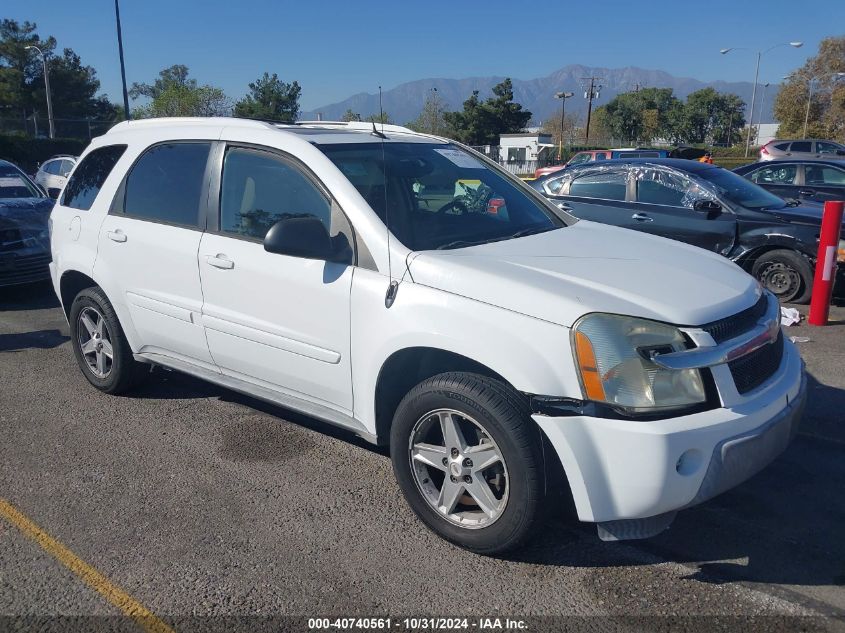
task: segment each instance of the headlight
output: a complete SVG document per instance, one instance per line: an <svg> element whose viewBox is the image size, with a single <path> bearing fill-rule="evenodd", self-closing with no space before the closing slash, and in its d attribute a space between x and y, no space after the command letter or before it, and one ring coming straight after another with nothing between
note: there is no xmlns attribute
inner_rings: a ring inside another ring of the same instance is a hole
<svg viewBox="0 0 845 633"><path fill-rule="evenodd" d="M653 354L680 351L686 348L684 336L677 328L653 321L616 315L595 313L583 317L573 328L573 345L584 395L589 400L606 403L636 413L658 410L678 409L705 402L707 397L699 370L670 370L659 367L651 361Z"/></svg>

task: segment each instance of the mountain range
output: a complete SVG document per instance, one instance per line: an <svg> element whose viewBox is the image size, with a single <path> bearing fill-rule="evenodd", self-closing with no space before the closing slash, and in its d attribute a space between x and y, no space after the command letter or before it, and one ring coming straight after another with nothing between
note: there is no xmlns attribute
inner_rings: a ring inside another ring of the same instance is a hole
<svg viewBox="0 0 845 633"><path fill-rule="evenodd" d="M676 97L684 98L690 93L706 87L712 87L720 92L736 93L749 105L752 93L752 82L700 81L692 78L676 77L664 71L628 67L615 69L591 67L580 65L568 65L544 77L527 80L512 78L515 101L534 114L530 125L540 125L543 121L560 115L560 101L552 97L557 91L574 92L575 96L567 100L566 111L585 116L587 108L584 77L599 77L602 88L598 99L594 101L594 107L604 104L620 93L647 87L672 88ZM447 110L458 110L475 89L483 100L492 95L492 87L504 80L504 76L457 79L439 78L421 79L404 83L382 93L383 108L395 123L404 124L417 118L428 95L436 88L438 98ZM318 118L318 112L326 120L339 120L348 109L365 117L379 112L379 92L371 93L361 92L336 103L324 105L302 113L300 118L305 120ZM771 102L779 87L771 84L766 90L763 105L763 122L772 122ZM758 89L755 111L755 124L758 120L763 90L761 85Z"/></svg>

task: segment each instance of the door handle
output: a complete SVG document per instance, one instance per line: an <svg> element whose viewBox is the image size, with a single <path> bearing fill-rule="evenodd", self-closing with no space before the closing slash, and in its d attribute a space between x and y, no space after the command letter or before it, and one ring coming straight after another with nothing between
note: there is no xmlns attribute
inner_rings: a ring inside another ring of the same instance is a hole
<svg viewBox="0 0 845 633"><path fill-rule="evenodd" d="M208 264L217 268L224 269L234 269L234 262L225 255L221 253L217 253L219 254L213 256L211 255L206 256L206 260Z"/></svg>
<svg viewBox="0 0 845 633"><path fill-rule="evenodd" d="M646 214L642 213L635 213L631 218L639 222L652 222L654 218L652 218Z"/></svg>
<svg viewBox="0 0 845 633"><path fill-rule="evenodd" d="M803 189L805 190L799 190L799 195L806 196L814 196L816 192L813 190Z"/></svg>
<svg viewBox="0 0 845 633"><path fill-rule="evenodd" d="M118 229L114 231L107 231L107 237L113 241L119 243L123 243L127 241L127 237L122 230Z"/></svg>

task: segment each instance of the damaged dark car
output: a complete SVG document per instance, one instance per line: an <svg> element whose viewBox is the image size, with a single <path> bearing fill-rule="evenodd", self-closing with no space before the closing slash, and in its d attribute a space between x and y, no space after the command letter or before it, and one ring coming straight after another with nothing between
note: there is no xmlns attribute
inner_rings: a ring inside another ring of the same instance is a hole
<svg viewBox="0 0 845 633"><path fill-rule="evenodd" d="M753 275L783 302L807 303L811 297L820 226L818 208L803 209L794 202L787 202L733 172L708 164L676 159L629 159L574 167L538 179L529 183L562 209L579 218L637 230L677 240L724 255ZM845 235L845 229L841 235L837 291L842 288Z"/></svg>
<svg viewBox="0 0 845 633"><path fill-rule="evenodd" d="M49 279L49 264L51 260L49 228L49 218L54 202L16 166L9 162L0 160L0 287L31 283Z"/></svg>

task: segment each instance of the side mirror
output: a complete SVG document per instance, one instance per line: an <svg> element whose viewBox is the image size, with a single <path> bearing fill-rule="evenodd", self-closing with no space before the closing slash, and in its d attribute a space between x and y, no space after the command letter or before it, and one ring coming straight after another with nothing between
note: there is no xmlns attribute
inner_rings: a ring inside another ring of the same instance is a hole
<svg viewBox="0 0 845 633"><path fill-rule="evenodd" d="M348 247L336 249L326 227L315 215L303 215L284 218L271 227L264 238L264 249L268 252L309 259L346 263L350 262Z"/></svg>
<svg viewBox="0 0 845 633"><path fill-rule="evenodd" d="M722 212L722 207L718 202L708 199L699 199L694 202L693 206L694 210L708 214L708 216L714 216Z"/></svg>

